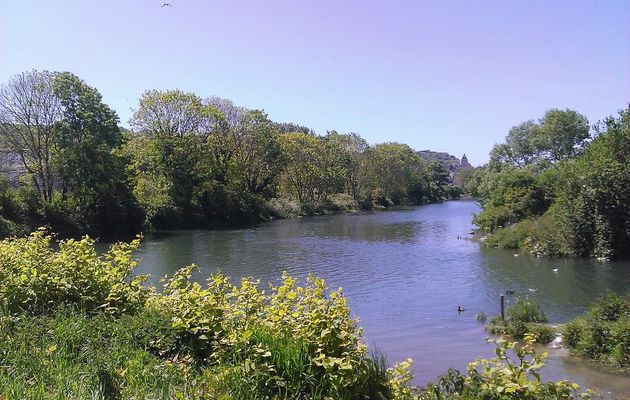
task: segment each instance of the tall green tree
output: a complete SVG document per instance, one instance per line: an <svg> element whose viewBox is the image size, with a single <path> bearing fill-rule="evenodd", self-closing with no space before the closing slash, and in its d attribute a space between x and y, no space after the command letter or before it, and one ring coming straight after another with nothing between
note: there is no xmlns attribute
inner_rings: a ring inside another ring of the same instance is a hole
<svg viewBox="0 0 630 400"><path fill-rule="evenodd" d="M62 202L70 197L77 206L84 223L89 231L101 232L138 230L141 222L141 213L133 197L124 172L125 160L118 157L114 152L122 143L122 136L118 126L118 117L110 107L103 103L101 94L78 77L68 72L55 74L53 90L61 105L62 117L55 126L53 163L60 182Z"/></svg>
<svg viewBox="0 0 630 400"><path fill-rule="evenodd" d="M134 112L130 122L135 131L150 135L161 136L182 137L190 135L197 135L206 138L212 131L217 121L216 109L208 104L203 104L201 98L193 93L188 93L178 90L161 91L151 90L145 92L139 101L139 106Z"/></svg>
<svg viewBox="0 0 630 400"><path fill-rule="evenodd" d="M572 158L580 154L584 149L590 136L589 122L585 116L573 110L568 109L564 110L553 109L546 112L544 116L540 121L539 128L533 138L533 146L538 152L540 157L547 159L552 162L556 162Z"/></svg>
<svg viewBox="0 0 630 400"><path fill-rule="evenodd" d="M600 257L606 259L617 258L630 255L630 189L630 107L619 113L617 118L611 117L605 120L600 134L578 159L567 167L562 176L563 183L554 212L555 217L561 222L560 228L567 241L568 250L572 255Z"/></svg>
<svg viewBox="0 0 630 400"><path fill-rule="evenodd" d="M284 154L286 165L282 179L286 190L294 196L301 202L308 202L325 198L330 194L335 192L335 188L345 174L343 163L335 155L335 146L318 137L298 132L281 134L280 143Z"/></svg>
<svg viewBox="0 0 630 400"><path fill-rule="evenodd" d="M241 124L234 132L234 158L231 169L231 174L242 189L254 194L270 193L277 182L277 179L284 168L284 159L279 139L279 134L265 113L260 110L248 111Z"/></svg>
<svg viewBox="0 0 630 400"><path fill-rule="evenodd" d="M360 174L362 161L369 146L366 140L362 138L359 134L353 132L345 134L341 134L336 131L332 131L327 134L326 138L336 150L344 167L345 173L345 187L346 193L350 195L356 200L361 200L360 195Z"/></svg>
<svg viewBox="0 0 630 400"><path fill-rule="evenodd" d="M362 170L362 182L364 188L368 188L372 193L373 200L392 200L396 202L407 195L407 190L415 168L420 162L418 155L408 145L392 142L374 145L368 149L366 155Z"/></svg>
<svg viewBox="0 0 630 400"><path fill-rule="evenodd" d="M546 112L544 116L537 122L530 120L513 127L506 136L505 143L495 145L491 151L489 165L492 170L497 171L507 164L521 167L535 163L553 164L576 157L584 150L590 137L590 130L588 121L584 115L569 109L563 110L553 109Z"/></svg>

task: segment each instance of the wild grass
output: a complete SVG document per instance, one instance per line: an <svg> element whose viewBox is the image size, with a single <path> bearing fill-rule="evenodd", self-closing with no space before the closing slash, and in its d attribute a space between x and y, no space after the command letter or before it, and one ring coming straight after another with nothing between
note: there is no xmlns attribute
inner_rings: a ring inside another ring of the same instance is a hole
<svg viewBox="0 0 630 400"><path fill-rule="evenodd" d="M154 353L150 343L161 340L169 329L169 321L164 321L163 330L148 332L137 329L146 323L150 326L155 316L146 315L124 316L119 319L103 314L92 316L74 310L58 310L52 315L26 316L11 316L4 314L0 326L0 333L5 340L0 341L0 351L2 366L0 370L0 393L10 399L102 399L139 398L170 399L189 395L192 388L178 365L166 362Z"/></svg>

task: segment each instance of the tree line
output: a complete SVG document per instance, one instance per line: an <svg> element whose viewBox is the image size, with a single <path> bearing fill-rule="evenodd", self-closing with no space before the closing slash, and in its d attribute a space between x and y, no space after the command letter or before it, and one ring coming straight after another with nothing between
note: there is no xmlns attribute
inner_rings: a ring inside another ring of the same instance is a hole
<svg viewBox="0 0 630 400"><path fill-rule="evenodd" d="M618 113L590 127L586 116L572 110L550 110L538 121L527 121L511 129L502 144L495 145L490 154L490 162L470 176L466 183L467 191L479 200L484 210L473 219L483 231L490 233L487 243L494 246L509 248L519 248L530 254L550 256L554 255L589 256L605 260L630 256L630 151L630 106Z"/></svg>
<svg viewBox="0 0 630 400"><path fill-rule="evenodd" d="M0 183L0 236L25 233L37 226L48 225L65 235L95 234L116 236L152 228L202 227L245 224L275 216L298 215L399 204L421 204L457 197L461 192L451 184L451 177L444 164L426 161L408 145L392 142L370 145L359 134L330 131L320 137L310 128L298 124L273 122L263 110L250 110L218 97L203 98L196 94L175 90L163 91L149 90L142 95L130 121L130 130L123 128L115 111L103 103L101 94L74 74L67 72L29 71L16 75L0 86L0 148L4 173Z"/></svg>

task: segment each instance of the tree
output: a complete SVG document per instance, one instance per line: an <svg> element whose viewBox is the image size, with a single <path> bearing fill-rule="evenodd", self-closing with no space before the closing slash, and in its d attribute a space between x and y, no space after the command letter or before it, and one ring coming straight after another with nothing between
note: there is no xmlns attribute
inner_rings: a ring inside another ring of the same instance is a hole
<svg viewBox="0 0 630 400"><path fill-rule="evenodd" d="M231 173L236 181L242 182L242 189L254 194L262 194L274 185L284 166L284 161L278 133L264 112L256 110L248 112L241 122L241 126L234 130L234 160L232 164Z"/></svg>
<svg viewBox="0 0 630 400"><path fill-rule="evenodd" d="M357 133L352 132L347 134L340 134L335 131L330 131L325 138L334 146L339 149L340 156L346 172L345 179L345 191L356 200L360 200L359 182L361 163L366 151L369 147L368 143Z"/></svg>
<svg viewBox="0 0 630 400"><path fill-rule="evenodd" d="M477 189L478 199L484 208L481 213L474 217L474 222L486 232L490 232L507 225L518 222L529 217L541 215L548 209L549 205L546 199L544 191L534 174L525 169L517 169L511 166L498 173L487 173L481 177L481 181Z"/></svg>
<svg viewBox="0 0 630 400"><path fill-rule="evenodd" d="M540 121L539 129L536 130L533 141L533 146L538 152L540 157L547 159L552 162L556 162L572 158L580 154L584 149L590 136L589 125L587 118L583 115L575 111L569 109L563 110L553 109L546 112L544 116Z"/></svg>
<svg viewBox="0 0 630 400"><path fill-rule="evenodd" d="M55 124L53 164L61 186L62 203L71 197L73 208L75 204L79 215L77 222L83 226L82 230L107 233L122 231L126 232L138 230L142 221L141 213L133 196L124 171L125 160L116 155L113 151L122 144L122 136L118 124L118 117L112 109L102 102L102 94L68 71L55 74L53 86L54 93L61 105L62 119Z"/></svg>
<svg viewBox="0 0 630 400"><path fill-rule="evenodd" d="M204 105L199 97L192 93L186 93L179 90L163 91L151 90L144 93L139 102L139 107L134 113L130 122L135 130L149 135L181 137L189 135L199 135L205 138L210 134L216 124L218 115L215 108L208 104Z"/></svg>
<svg viewBox="0 0 630 400"><path fill-rule="evenodd" d="M103 103L100 93L95 89L89 86L76 76L68 72L55 74L53 88L54 93L61 105L62 119L55 124L54 145L55 143L54 164L61 181L63 197L71 191L81 199L81 203L85 205L92 205L93 199L88 199L98 191L98 186L105 183L110 177L114 163L111 150L121 144L121 136L116 113Z"/></svg>
<svg viewBox="0 0 630 400"><path fill-rule="evenodd" d="M534 145L535 139L539 134L540 126L532 120L530 120L512 128L506 137L506 146L509 148L510 160L513 164L523 166L531 163L536 157L536 150Z"/></svg>
<svg viewBox="0 0 630 400"><path fill-rule="evenodd" d="M212 171L212 178L222 185L229 185L230 166L233 165L233 159L237 145L238 137L242 137L246 136L246 130L247 120L249 116L249 110L235 105L232 101L216 97L212 97L204 101L216 110L217 120L213 134L208 137L208 148L211 154L211 158L207 160L212 164L208 166Z"/></svg>
<svg viewBox="0 0 630 400"><path fill-rule="evenodd" d="M52 164L52 158L54 143L55 127L63 118L62 104L54 92L53 87L56 73L45 71L33 71L21 73L13 77L5 84L0 87L0 131L2 144L8 151L18 155L21 162L28 173L32 175L34 186L45 202L52 200L55 177Z"/></svg>
<svg viewBox="0 0 630 400"><path fill-rule="evenodd" d="M603 126L604 130L575 162L568 165L563 175L563 184L556 206L555 215L562 225L562 231L568 244L569 250L573 255L584 256L592 256L608 259L630 255L628 245L630 238L630 107L620 112L619 117L606 119Z"/></svg>
<svg viewBox="0 0 630 400"><path fill-rule="evenodd" d="M445 190L445 187L450 184L451 180L450 173L443 164L436 161L431 161L424 169L424 174L428 183L428 192L427 194L430 201L441 201L448 197Z"/></svg>
<svg viewBox="0 0 630 400"><path fill-rule="evenodd" d="M283 177L287 191L295 195L300 202L307 202L324 198L333 191L335 184L344 174L343 167L334 158L334 147L329 145L322 138L298 132L281 134L280 141L286 162L286 166Z"/></svg>
<svg viewBox="0 0 630 400"><path fill-rule="evenodd" d="M365 161L362 170L362 180L364 188L371 188L373 199L379 201L378 198L382 200L401 199L407 194L407 190L414 168L420 161L417 154L408 145L392 142L374 145L367 150Z"/></svg>

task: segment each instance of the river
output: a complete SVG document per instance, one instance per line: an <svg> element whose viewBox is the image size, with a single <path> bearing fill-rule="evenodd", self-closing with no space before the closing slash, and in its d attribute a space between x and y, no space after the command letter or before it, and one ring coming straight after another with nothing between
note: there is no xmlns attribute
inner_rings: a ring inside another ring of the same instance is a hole
<svg viewBox="0 0 630 400"><path fill-rule="evenodd" d="M354 314L358 316L369 346L382 350L393 363L410 357L414 359L415 384L423 384L434 379L450 367L465 370L467 363L478 357L493 357L493 345L486 343L487 333L475 317L479 311L491 316L499 314L499 295L509 290L532 297L540 303L552 323L564 323L585 311L594 298L608 290L626 295L630 287L630 263L600 263L590 260L534 258L498 249L484 249L467 234L473 227L471 217L480 207L473 201L452 201L445 203L383 211L273 221L244 229L162 232L147 235L137 255L142 259L136 272L150 274L153 283L166 274L172 274L177 268L194 262L200 267L199 280L219 269L231 277L254 276L266 281L278 281L283 271L301 278L312 272L333 287L343 287ZM630 378L585 360L569 356L565 350L552 350L544 377L552 379L570 379L582 385L601 389L604 394L623 396L630 394ZM456 311L458 305L464 305L467 311L460 313ZM514 296L508 296L508 301L514 301Z"/></svg>

